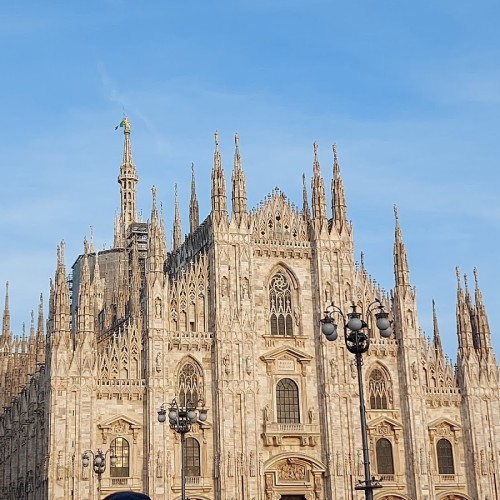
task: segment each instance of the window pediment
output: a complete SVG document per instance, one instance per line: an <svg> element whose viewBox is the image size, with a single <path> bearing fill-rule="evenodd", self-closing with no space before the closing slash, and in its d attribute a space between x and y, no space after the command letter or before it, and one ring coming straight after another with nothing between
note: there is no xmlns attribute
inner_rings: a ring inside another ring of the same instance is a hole
<svg viewBox="0 0 500 500"><path fill-rule="evenodd" d="M430 422L428 426L429 430L435 430L443 426L443 424L447 426L451 429L456 430L460 429L461 426L457 423L447 418L443 417L442 417Z"/></svg>
<svg viewBox="0 0 500 500"><path fill-rule="evenodd" d="M128 435L132 435L134 444L135 442L136 444L138 432L142 427L140 423L129 418L123 415L118 415L99 424L96 426L101 430L103 443L106 444L108 439L108 435L118 436L117 435L123 436Z"/></svg>
<svg viewBox="0 0 500 500"><path fill-rule="evenodd" d="M290 374L299 372L303 375L305 375L307 365L312 361L313 357L299 350L289 347L281 347L262 356L259 358L267 364L267 374L270 375L276 373Z"/></svg>
<svg viewBox="0 0 500 500"><path fill-rule="evenodd" d="M453 439L457 444L458 438L461 428L459 424L449 419L442 417L431 422L428 427L431 443L442 438Z"/></svg>
<svg viewBox="0 0 500 500"><path fill-rule="evenodd" d="M371 437L394 437L395 442L398 442L399 436L402 430L402 425L395 420L388 417L382 416L372 420L368 424L368 432Z"/></svg>

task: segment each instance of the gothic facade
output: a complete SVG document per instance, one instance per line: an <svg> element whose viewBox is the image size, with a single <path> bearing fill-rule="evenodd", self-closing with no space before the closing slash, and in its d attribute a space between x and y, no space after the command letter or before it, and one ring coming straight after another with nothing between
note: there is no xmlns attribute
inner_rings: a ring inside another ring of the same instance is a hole
<svg viewBox="0 0 500 500"><path fill-rule="evenodd" d="M58 246L56 276L51 283L47 322L41 297L37 323L32 315L30 334L12 335L7 288L0 346L0 497L10 499L84 500L120 490L146 491L154 500L181 498L180 436L158 420L157 411L164 402L194 400L208 409L208 420L195 423L186 440L186 489L190 500L353 500L365 497L355 486L363 477L358 389L354 359L341 339L330 343L320 334L319 321L326 306L333 303L348 311L353 302L365 316L369 305L378 297L390 313L394 335L386 340L368 323L371 347L364 357L363 373L372 472L384 487L375 491L376 500L498 500L500 467L499 373L491 343L490 332L477 277L472 292L457 272L457 327L459 347L456 367L443 354L436 316L433 342L426 339L420 329L399 220L396 212L394 255L395 285L389 294L379 288L361 264L355 263L352 233L335 146L334 151L331 194L327 196L315 145L310 198L304 179L302 208L296 208L278 188L255 208L248 210L245 180L236 136L229 209L217 134L211 180L211 213L200 223L193 171L188 235L183 239L176 195L172 246L167 252L164 223L157 207L154 187L149 221L140 222L136 209L137 172L132 159L129 121L124 119L124 153L119 175L121 212L115 221L114 247L97 253L89 240L69 271L66 267L63 242ZM106 455L107 466L101 477L82 465L82 453L101 449Z"/></svg>

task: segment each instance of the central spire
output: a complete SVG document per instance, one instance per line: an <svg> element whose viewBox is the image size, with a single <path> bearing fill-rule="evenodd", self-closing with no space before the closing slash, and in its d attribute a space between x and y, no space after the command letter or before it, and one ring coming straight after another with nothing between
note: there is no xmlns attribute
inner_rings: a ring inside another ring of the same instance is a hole
<svg viewBox="0 0 500 500"><path fill-rule="evenodd" d="M120 125L124 130L124 142L123 161L120 170L120 174L118 178L118 183L120 184L121 204L121 210L119 222L121 228L115 228L115 246L122 247L124 244L128 227L132 222L137 222L136 199L136 187L138 182L138 178L135 166L132 160L132 154L130 136L130 122L126 116Z"/></svg>

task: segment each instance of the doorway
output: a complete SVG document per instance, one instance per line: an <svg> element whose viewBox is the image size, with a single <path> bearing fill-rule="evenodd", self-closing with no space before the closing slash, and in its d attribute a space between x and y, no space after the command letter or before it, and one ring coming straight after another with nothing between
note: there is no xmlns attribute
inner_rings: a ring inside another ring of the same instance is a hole
<svg viewBox="0 0 500 500"><path fill-rule="evenodd" d="M305 496L303 495L281 495L281 500L306 500Z"/></svg>

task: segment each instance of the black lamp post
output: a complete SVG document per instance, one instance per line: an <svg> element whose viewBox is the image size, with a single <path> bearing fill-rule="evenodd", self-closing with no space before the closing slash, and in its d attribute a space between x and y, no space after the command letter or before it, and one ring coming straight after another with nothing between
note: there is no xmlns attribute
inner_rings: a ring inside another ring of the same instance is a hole
<svg viewBox="0 0 500 500"><path fill-rule="evenodd" d="M90 459L89 454L92 455L93 459L92 463L94 472L97 476L98 484L98 500L100 500L101 496L101 483L102 475L106 469L106 455L110 452L109 448L105 453L99 449L95 453L91 450L86 450L82 455L82 463L83 467L88 467L90 463ZM117 461L117 457L111 452L110 459L110 464L115 465Z"/></svg>
<svg viewBox="0 0 500 500"><path fill-rule="evenodd" d="M356 309L356 304L352 303L352 312L345 315L340 308L332 302L325 311L325 316L321 321L322 325L321 329L327 340L332 341L336 340L338 336L337 324L335 322L335 316L340 316L343 323L345 343L348 351L354 354L357 368L359 394L364 470L364 481L360 481L355 487L356 490L365 490L365 500L373 500L373 490L383 486L371 476L367 434L366 413L362 375L362 354L368 350L370 343L370 339L365 330L369 327ZM377 328L383 338L389 338L392 334L392 330L388 315L379 299L375 299L368 307L367 314L367 322L373 310L379 310L375 315Z"/></svg>
<svg viewBox="0 0 500 500"><path fill-rule="evenodd" d="M198 421L203 422L207 420L207 412L202 401L201 404L202 408L198 409L195 403L188 401L185 406L180 406L175 399L170 404L168 415L170 428L181 435L181 499L186 500L186 483L185 456L186 434L191 431L192 425ZM167 413L166 406L167 403L163 403L158 411L158 421L163 424L166 420Z"/></svg>

